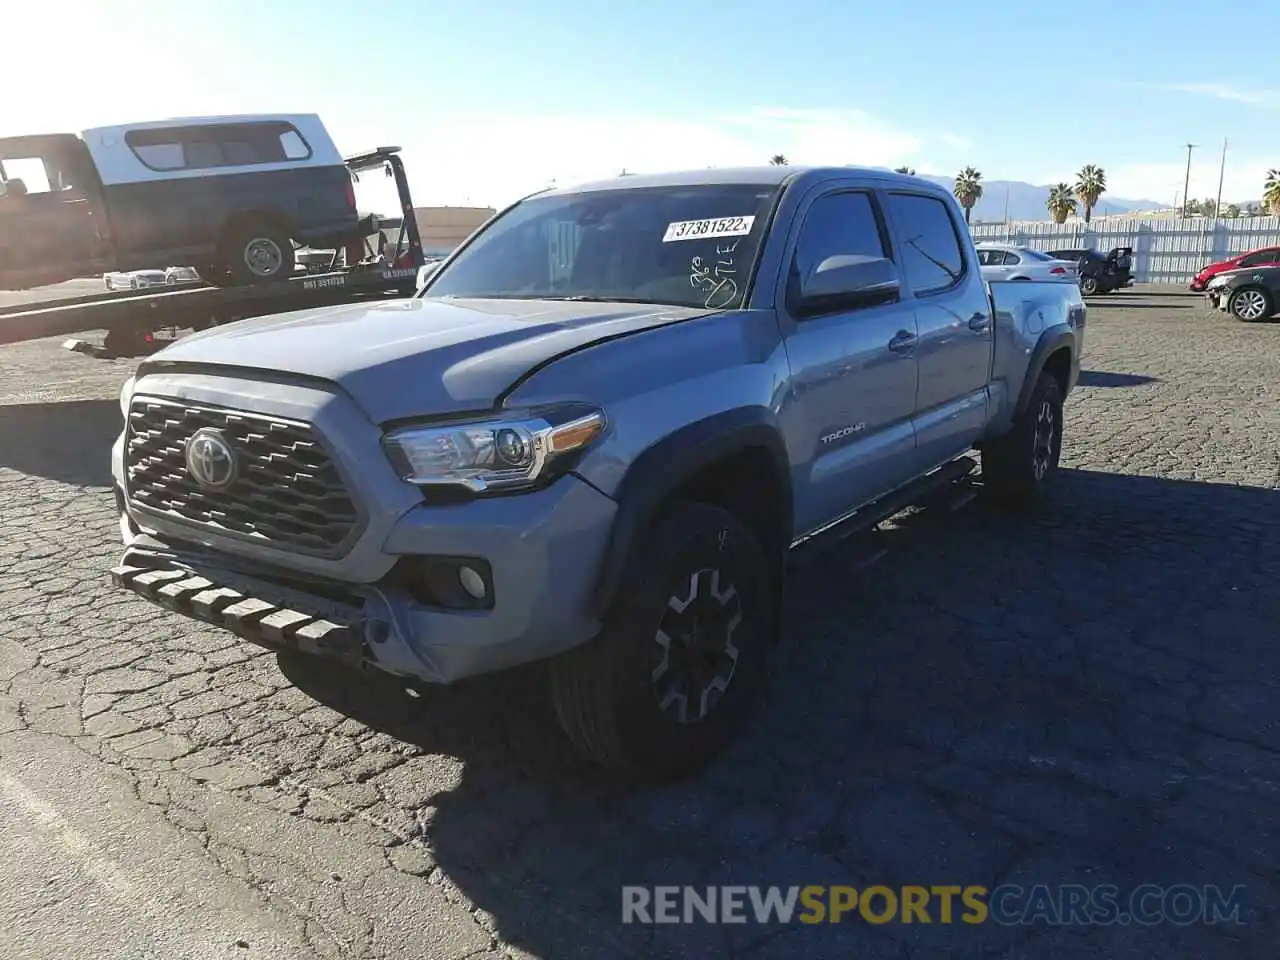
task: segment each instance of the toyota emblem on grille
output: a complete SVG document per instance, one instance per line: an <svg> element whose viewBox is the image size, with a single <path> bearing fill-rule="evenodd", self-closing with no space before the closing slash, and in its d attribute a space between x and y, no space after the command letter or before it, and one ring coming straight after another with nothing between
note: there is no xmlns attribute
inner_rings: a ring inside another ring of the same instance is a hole
<svg viewBox="0 0 1280 960"><path fill-rule="evenodd" d="M230 487L237 477L238 469L236 454L222 433L215 428L201 428L186 441L185 460L188 472L201 487L211 491L223 491Z"/></svg>

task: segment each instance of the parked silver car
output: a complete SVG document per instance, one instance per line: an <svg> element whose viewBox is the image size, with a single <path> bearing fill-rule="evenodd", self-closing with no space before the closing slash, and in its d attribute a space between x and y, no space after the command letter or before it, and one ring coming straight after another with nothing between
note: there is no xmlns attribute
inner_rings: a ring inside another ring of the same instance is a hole
<svg viewBox="0 0 1280 960"><path fill-rule="evenodd" d="M990 281L1023 280L1052 281L1078 281L1078 266L1074 263L1056 259L1043 252L1013 245L990 243L977 243L976 247L980 265L980 271L984 279Z"/></svg>
<svg viewBox="0 0 1280 960"><path fill-rule="evenodd" d="M166 270L148 269L125 272L113 272L104 274L104 284L108 290L119 290L123 289L134 290L164 285L166 281Z"/></svg>

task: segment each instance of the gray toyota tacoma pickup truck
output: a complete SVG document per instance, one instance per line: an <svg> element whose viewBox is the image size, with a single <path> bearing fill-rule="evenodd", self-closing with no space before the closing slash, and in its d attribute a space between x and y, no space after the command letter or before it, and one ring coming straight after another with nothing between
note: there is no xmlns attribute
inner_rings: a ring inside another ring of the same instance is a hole
<svg viewBox="0 0 1280 960"><path fill-rule="evenodd" d="M925 180L868 169L776 167L637 176L535 194L507 208L460 247L412 298L333 307L239 322L184 338L141 364L120 395L126 425L112 452L124 555L112 581L169 609L222 626L259 645L300 651L418 683L442 683L546 659L552 699L565 732L591 759L647 779L677 778L701 767L738 731L766 680L788 559L797 547L876 522L973 468L979 450L983 492L1010 505L1034 506L1049 492L1059 461L1065 398L1077 380L1087 310L1074 283L985 282L956 201Z"/></svg>

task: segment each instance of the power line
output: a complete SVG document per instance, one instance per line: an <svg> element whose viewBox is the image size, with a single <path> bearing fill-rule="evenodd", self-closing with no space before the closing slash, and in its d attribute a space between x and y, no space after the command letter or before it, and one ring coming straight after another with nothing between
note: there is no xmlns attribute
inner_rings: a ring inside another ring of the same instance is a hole
<svg viewBox="0 0 1280 960"><path fill-rule="evenodd" d="M1192 149L1199 145L1187 143L1187 159L1185 180L1184 181L1182 218L1188 217L1189 201L1189 197L1188 193L1189 187L1189 181Z"/></svg>

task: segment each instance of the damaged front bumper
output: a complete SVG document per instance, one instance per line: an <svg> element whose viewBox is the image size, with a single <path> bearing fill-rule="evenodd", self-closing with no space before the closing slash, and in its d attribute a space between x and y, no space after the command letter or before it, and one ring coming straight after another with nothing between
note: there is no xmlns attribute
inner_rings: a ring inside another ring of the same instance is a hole
<svg viewBox="0 0 1280 960"><path fill-rule="evenodd" d="M230 630L244 640L266 648L313 654L351 666L429 683L447 683L553 656L593 638L600 626L590 602L616 510L614 502L571 475L548 488L518 497L495 498L447 508L420 506L406 513L387 534L383 549L390 568L376 580L341 579L281 564L274 556L250 556L250 548L237 544L240 553L175 538L140 526L130 516L123 491L115 491L125 552L111 576L113 583L173 612ZM467 608L435 590L440 578L426 573L452 563L472 565L483 572L491 599L488 606Z"/></svg>
<svg viewBox="0 0 1280 960"><path fill-rule="evenodd" d="M242 639L271 650L292 650L333 660L358 669L376 665L369 655L360 627L361 607L338 602L318 603L314 596L296 594L288 589L265 582L250 584L245 578L221 576L211 569L198 574L195 567L144 555L134 555L110 571L112 583L174 612L228 629Z"/></svg>

